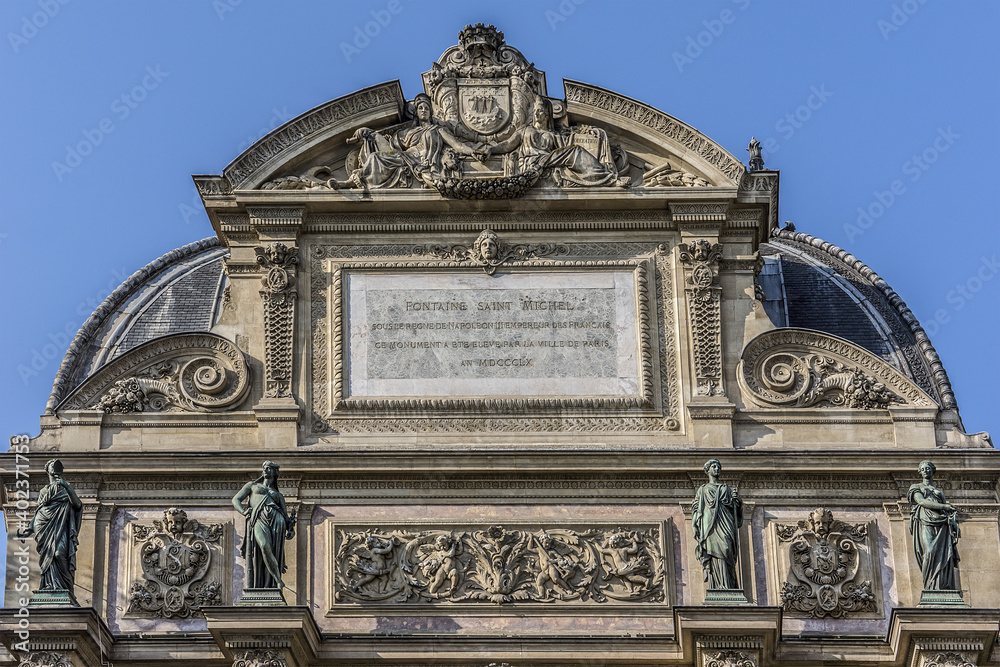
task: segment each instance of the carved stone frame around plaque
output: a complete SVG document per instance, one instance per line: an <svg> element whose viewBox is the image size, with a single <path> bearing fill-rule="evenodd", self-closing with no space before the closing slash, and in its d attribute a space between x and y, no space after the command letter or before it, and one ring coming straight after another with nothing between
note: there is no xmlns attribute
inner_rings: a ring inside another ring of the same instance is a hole
<svg viewBox="0 0 1000 667"><path fill-rule="evenodd" d="M347 359L346 276L359 272L404 273L417 272L483 272L483 267L459 253L448 253L453 246L404 245L312 245L307 249L310 263L310 288L311 430L317 434L492 432L653 432L682 434L678 353L679 345L675 311L673 264L669 245L650 241L622 243L608 242L560 245L557 252L510 258L499 269L504 272L631 271L635 277L639 393L633 397L501 398L409 399L352 399L346 390L348 375ZM472 234L467 245L472 246L476 235ZM530 418L523 415L525 409L532 410Z"/></svg>
<svg viewBox="0 0 1000 667"><path fill-rule="evenodd" d="M433 521L406 521L363 523L326 523L327 616L379 615L493 615L501 604L520 614L543 615L562 613L574 614L663 615L675 604L672 519L662 521L573 523L559 522L513 522L476 524Z"/></svg>
<svg viewBox="0 0 1000 667"><path fill-rule="evenodd" d="M882 582L878 541L878 525L875 519L858 520L841 510L823 512L824 508L803 508L791 516L767 517L765 535L769 597L774 605L784 606L784 614L790 618L805 619L845 618L862 620L884 618L885 593ZM792 552L797 544L800 557L811 561L794 568ZM830 564L824 573L824 566L815 564L825 558ZM838 566L842 563L846 567L842 573Z"/></svg>

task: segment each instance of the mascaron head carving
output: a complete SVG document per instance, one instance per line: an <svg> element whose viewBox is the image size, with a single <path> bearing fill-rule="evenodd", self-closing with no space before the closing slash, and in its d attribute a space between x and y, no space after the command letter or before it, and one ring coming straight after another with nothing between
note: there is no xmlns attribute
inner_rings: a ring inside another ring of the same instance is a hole
<svg viewBox="0 0 1000 667"><path fill-rule="evenodd" d="M177 540L182 534L187 523L187 515L185 511L177 508L171 508L164 510L163 516L164 526L167 532Z"/></svg>

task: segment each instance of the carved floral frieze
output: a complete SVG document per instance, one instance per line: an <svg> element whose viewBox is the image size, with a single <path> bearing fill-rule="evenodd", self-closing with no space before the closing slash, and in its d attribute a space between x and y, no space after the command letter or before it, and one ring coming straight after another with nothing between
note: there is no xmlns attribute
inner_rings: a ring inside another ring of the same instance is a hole
<svg viewBox="0 0 1000 667"><path fill-rule="evenodd" d="M287 667L287 660L279 653L275 651L264 649L250 649L235 652L234 657L233 667Z"/></svg>
<svg viewBox="0 0 1000 667"><path fill-rule="evenodd" d="M738 376L741 386L753 402L765 407L841 407L866 410L885 409L893 405L931 406L931 401L917 386L883 360L853 344L833 336L812 331L786 328L765 333L752 340L743 351Z"/></svg>
<svg viewBox="0 0 1000 667"><path fill-rule="evenodd" d="M726 650L724 651L711 651L705 653L703 662L705 667L757 667L756 655L752 652L736 650Z"/></svg>
<svg viewBox="0 0 1000 667"><path fill-rule="evenodd" d="M363 530L337 529L334 567L336 603L398 604L509 603L527 602L595 604L611 602L632 603L662 602L665 598L665 566L660 527L571 529L566 527L530 528L496 525L478 528L457 527L424 529L386 528Z"/></svg>
<svg viewBox="0 0 1000 667"><path fill-rule="evenodd" d="M806 518L795 525L776 524L774 533L780 543L787 543L789 572L780 594L782 605L786 611L803 613L818 618L824 617L841 618L857 612L877 612L876 599L870 571L869 559L862 562L861 554L866 547L869 528L867 524L848 524L833 518L831 511L819 507Z"/></svg>
<svg viewBox="0 0 1000 667"><path fill-rule="evenodd" d="M18 667L73 667L73 663L69 656L61 652L51 651L30 651L20 655Z"/></svg>
<svg viewBox="0 0 1000 667"><path fill-rule="evenodd" d="M920 667L977 667L975 655L970 652L941 651L922 654L921 657Z"/></svg>
<svg viewBox="0 0 1000 667"><path fill-rule="evenodd" d="M164 618L187 618L200 613L198 607L223 604L223 584L219 581L225 576L225 568L221 561L224 553L223 541L225 528L223 524L204 524L188 519L185 511L175 508L170 508L164 511L162 520L154 520L151 524L134 523L131 528L131 542L136 553L141 571L130 584L126 613L131 615Z"/></svg>

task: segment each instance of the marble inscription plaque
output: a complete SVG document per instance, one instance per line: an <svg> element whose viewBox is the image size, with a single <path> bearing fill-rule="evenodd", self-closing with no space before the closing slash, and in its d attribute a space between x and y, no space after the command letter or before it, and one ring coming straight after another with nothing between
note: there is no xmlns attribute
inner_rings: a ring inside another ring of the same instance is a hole
<svg viewBox="0 0 1000 667"><path fill-rule="evenodd" d="M630 271L532 272L493 275L462 273L349 274L348 278L348 386L351 397L629 396L639 394L638 347L634 274Z"/></svg>

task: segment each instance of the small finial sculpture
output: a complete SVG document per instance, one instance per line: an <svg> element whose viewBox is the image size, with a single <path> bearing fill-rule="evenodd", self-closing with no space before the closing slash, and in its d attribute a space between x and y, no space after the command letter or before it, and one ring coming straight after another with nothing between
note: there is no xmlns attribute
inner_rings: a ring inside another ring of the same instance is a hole
<svg viewBox="0 0 1000 667"><path fill-rule="evenodd" d="M62 478L63 464L57 459L51 459L45 465L49 483L40 490L34 515L26 528L17 532L17 537L22 540L34 535L41 573L40 586L31 599L31 604L67 604L78 606L74 592L77 548L82 516L82 503L71 484Z"/></svg>
<svg viewBox="0 0 1000 667"><path fill-rule="evenodd" d="M934 485L933 476L936 468L930 460L920 462L918 469L922 482L911 485L907 497L912 507L909 526L916 558L921 570L924 591L945 591L956 592L956 571L959 560L957 545L960 534L957 518L958 509L947 503L943 492Z"/></svg>
<svg viewBox="0 0 1000 667"><path fill-rule="evenodd" d="M749 170L752 172L764 170L764 162L761 151L761 144L753 136L747 149L750 155L749 164Z"/></svg>
<svg viewBox="0 0 1000 667"><path fill-rule="evenodd" d="M277 486L279 466L271 461L265 461L262 466L262 474L255 480L246 484L232 499L233 506L246 518L246 526L242 549L246 570L244 600L249 589L267 589L279 592L268 599L275 604L282 604L281 589L286 588L281 576L287 569L285 558L284 541L294 537L296 511L288 513L284 498ZM243 500L248 500L248 504L244 507Z"/></svg>
<svg viewBox="0 0 1000 667"><path fill-rule="evenodd" d="M709 591L718 590L730 590L741 591L737 573L739 560L739 529L743 522L743 502L737 491L719 480L723 468L719 460L711 459L705 463L703 469L710 479L697 490L692 509L693 530L696 544L696 555L702 565ZM729 601L740 601L735 598Z"/></svg>

